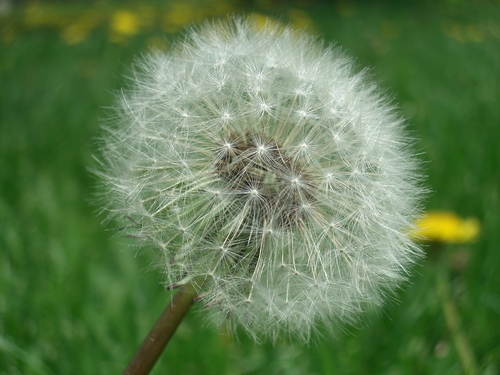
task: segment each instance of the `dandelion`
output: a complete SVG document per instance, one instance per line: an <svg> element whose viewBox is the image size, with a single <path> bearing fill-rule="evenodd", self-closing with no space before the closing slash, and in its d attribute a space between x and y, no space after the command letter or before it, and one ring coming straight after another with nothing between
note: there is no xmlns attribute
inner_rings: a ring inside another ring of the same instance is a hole
<svg viewBox="0 0 500 375"><path fill-rule="evenodd" d="M443 211L431 211L424 216L418 219L415 223L415 229L410 235L416 240L424 240L438 243L459 244L471 242L478 238L481 230L480 222L475 218L471 218L463 219L453 212Z"/></svg>
<svg viewBox="0 0 500 375"><path fill-rule="evenodd" d="M119 34L128 35L132 35L137 33L139 28L139 23L137 17L131 11L121 10L114 13L112 19L111 25L111 29L115 32Z"/></svg>
<svg viewBox="0 0 500 375"><path fill-rule="evenodd" d="M110 24L111 36L112 41L117 42L122 42L127 37L137 34L140 30L140 21L138 17L133 12L125 10L119 10L113 13Z"/></svg>
<svg viewBox="0 0 500 375"><path fill-rule="evenodd" d="M105 209L109 217L124 223L126 230L143 244L157 249L168 287L192 284L211 321L217 324L227 323L230 330L240 325L255 340L276 339L283 334L307 341L320 322L329 327L345 323L354 323L367 305L379 304L407 278L409 267L420 258L421 252L406 234L415 217L422 190L418 185L417 162L410 151L402 120L376 87L367 81L365 72L354 72L352 61L336 48L325 46L308 35L273 23L258 28L254 23L237 18L225 23L209 23L189 33L184 41L167 53L157 52L146 57L138 64L130 89L120 97L116 124L109 126L102 145L102 175L107 186Z"/></svg>
<svg viewBox="0 0 500 375"><path fill-rule="evenodd" d="M415 226L409 234L414 240L429 243L429 249L433 256L429 265L433 270L436 280L436 300L441 302L443 314L451 338L455 345L457 354L460 360L464 374L479 374L477 360L473 348L466 334L467 330L461 326L460 311L453 296L450 267L455 273L466 268L468 261L468 256L466 251L456 249L451 258L443 245L463 244L475 241L480 236L481 228L479 220L475 218L462 218L452 211L430 211L416 221Z"/></svg>

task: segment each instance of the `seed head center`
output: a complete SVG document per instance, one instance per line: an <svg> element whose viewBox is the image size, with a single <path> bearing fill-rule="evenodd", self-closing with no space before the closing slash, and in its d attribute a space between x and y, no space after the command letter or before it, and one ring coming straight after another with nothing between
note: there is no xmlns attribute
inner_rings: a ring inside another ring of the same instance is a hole
<svg viewBox="0 0 500 375"><path fill-rule="evenodd" d="M249 197L256 198L252 202L256 214L253 218L258 217L263 221L277 223L288 226L297 218L297 213L304 204L309 204L312 199L311 186L307 179L307 174L300 162L290 156L277 141L265 135L247 132L242 135L231 135L221 140L220 145L217 150L217 161L215 165L215 172L233 194L244 204Z"/></svg>

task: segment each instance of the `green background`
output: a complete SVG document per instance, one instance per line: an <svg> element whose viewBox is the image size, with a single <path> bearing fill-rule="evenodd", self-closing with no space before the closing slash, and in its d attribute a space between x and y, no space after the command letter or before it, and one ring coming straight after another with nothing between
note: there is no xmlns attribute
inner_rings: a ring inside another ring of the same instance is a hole
<svg viewBox="0 0 500 375"><path fill-rule="evenodd" d="M368 65L373 76L401 108L422 155L426 184L432 191L425 203L426 209L451 210L464 217L478 217L483 229L476 243L425 247L428 255L398 295L399 301L367 314L360 326L339 329L335 337L329 335L315 339L307 346L292 342L254 344L243 333L233 338L205 325L202 308L193 308L152 373L157 374L500 374L500 144L500 3L495 1L428 1L293 1L198 1L139 3L90 2L20 3L0 5L0 374L119 374L171 296L160 284L163 275L150 268L150 257L132 246L132 241L115 236L108 226L102 226L96 208L91 202L98 183L87 168L95 166L96 141L116 91L123 87L135 57L160 43L168 44L185 23L196 23L208 17L243 11L271 15L297 26L307 25L310 31L329 41L337 41L355 60L359 69ZM113 19L121 9L137 15L140 24L128 35L113 29ZM450 318L457 319L459 331L454 331ZM455 344L466 346L465 356Z"/></svg>

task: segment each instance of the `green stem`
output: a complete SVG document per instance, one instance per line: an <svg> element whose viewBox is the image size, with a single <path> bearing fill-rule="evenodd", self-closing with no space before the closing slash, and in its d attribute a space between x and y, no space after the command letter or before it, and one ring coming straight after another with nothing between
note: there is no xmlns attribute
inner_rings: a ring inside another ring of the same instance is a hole
<svg viewBox="0 0 500 375"><path fill-rule="evenodd" d="M187 283L181 287L155 324L143 342L122 375L144 375L149 374L161 354L190 308L197 294L196 290L193 283Z"/></svg>
<svg viewBox="0 0 500 375"><path fill-rule="evenodd" d="M472 349L467 337L462 330L460 326L460 317L458 309L450 295L450 288L448 276L444 269L446 269L443 264L443 269L438 270L437 281L437 289L442 301L442 306L448 329L451 335L465 374L470 375L474 375L479 374L477 363Z"/></svg>

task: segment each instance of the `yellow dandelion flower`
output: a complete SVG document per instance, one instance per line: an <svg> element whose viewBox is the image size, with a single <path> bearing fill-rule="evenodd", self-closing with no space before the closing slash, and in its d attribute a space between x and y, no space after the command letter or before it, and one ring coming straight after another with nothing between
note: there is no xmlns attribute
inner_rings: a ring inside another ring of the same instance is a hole
<svg viewBox="0 0 500 375"><path fill-rule="evenodd" d="M72 23L65 26L61 29L60 34L61 37L65 43L71 45L80 43L84 41L89 35L94 28L97 27L100 21L100 17L94 12L86 12Z"/></svg>
<svg viewBox="0 0 500 375"><path fill-rule="evenodd" d="M129 11L125 10L119 10L114 13L112 17L110 26L112 31L113 32L119 35L130 36L138 33L140 25L137 16L133 13Z"/></svg>
<svg viewBox="0 0 500 375"><path fill-rule="evenodd" d="M464 31L461 25L450 21L447 21L443 22L442 27L444 33L446 37L453 39L462 43L466 42L466 36L464 35Z"/></svg>
<svg viewBox="0 0 500 375"><path fill-rule="evenodd" d="M175 3L167 13L163 17L163 30L169 33L174 33L179 31L183 27L187 24L197 19L200 11L195 9L193 6L186 4L179 3Z"/></svg>
<svg viewBox="0 0 500 375"><path fill-rule="evenodd" d="M250 14L247 18L248 22L252 24L255 31L264 30L267 28L278 28L281 26L285 26L281 24L281 22L276 19L269 17L259 13L253 13Z"/></svg>
<svg viewBox="0 0 500 375"><path fill-rule="evenodd" d="M479 43L484 41L485 37L484 33L482 29L479 25L475 24L471 24L466 26L465 30L465 34L468 40L474 42Z"/></svg>
<svg viewBox="0 0 500 375"><path fill-rule="evenodd" d="M423 240L446 243L454 244L471 242L479 237L480 229L480 224L478 220L474 218L470 218L464 219L452 212L442 211L432 211L415 223L416 230L411 233L411 237L416 240Z"/></svg>
<svg viewBox="0 0 500 375"><path fill-rule="evenodd" d="M67 20L64 16L59 8L46 4L33 3L23 8L22 25L29 29L33 29L47 27L61 27L67 25Z"/></svg>
<svg viewBox="0 0 500 375"><path fill-rule="evenodd" d="M61 32L61 37L65 43L70 45L77 44L85 40L89 34L89 30L81 25L82 24L71 24L64 28Z"/></svg>
<svg viewBox="0 0 500 375"><path fill-rule="evenodd" d="M315 31L316 27L313 21L308 15L306 12L298 9L291 9L288 13L288 17L291 22L292 22L293 27L297 29L301 29L305 27L309 30Z"/></svg>

